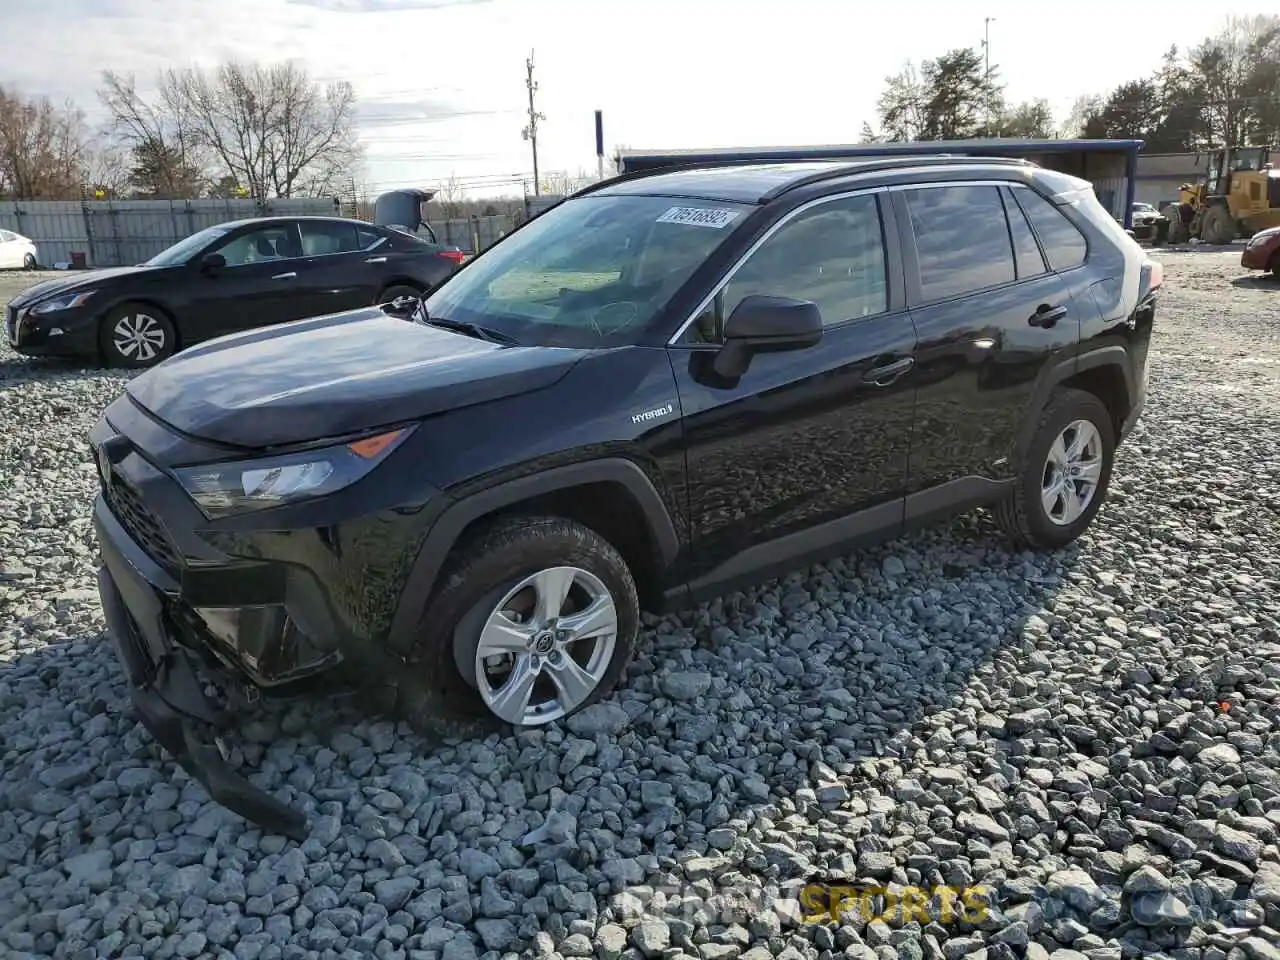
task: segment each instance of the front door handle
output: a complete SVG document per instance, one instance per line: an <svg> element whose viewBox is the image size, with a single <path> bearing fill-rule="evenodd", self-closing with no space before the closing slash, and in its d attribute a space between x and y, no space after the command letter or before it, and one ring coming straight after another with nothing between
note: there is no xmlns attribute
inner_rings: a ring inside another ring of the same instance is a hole
<svg viewBox="0 0 1280 960"><path fill-rule="evenodd" d="M375 257L366 258L365 262L373 264L376 263L383 263L387 262L387 257L383 256L375 256Z"/></svg>
<svg viewBox="0 0 1280 960"><path fill-rule="evenodd" d="M886 386L892 383L908 372L914 365L914 357L903 357L884 365L872 368L864 376L864 381L878 386Z"/></svg>
<svg viewBox="0 0 1280 960"><path fill-rule="evenodd" d="M1051 328L1060 320L1066 317L1068 312L1065 306L1052 306L1048 304L1041 304L1027 321L1032 327Z"/></svg>
<svg viewBox="0 0 1280 960"><path fill-rule="evenodd" d="M296 272L288 272L275 275L271 278L274 280L282 280L293 279L297 276Z"/></svg>

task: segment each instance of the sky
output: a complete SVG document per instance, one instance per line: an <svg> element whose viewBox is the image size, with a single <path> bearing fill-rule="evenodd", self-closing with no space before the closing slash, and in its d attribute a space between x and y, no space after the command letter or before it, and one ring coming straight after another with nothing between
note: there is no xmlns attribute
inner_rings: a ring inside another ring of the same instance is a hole
<svg viewBox="0 0 1280 960"><path fill-rule="evenodd" d="M887 75L956 47L981 45L988 16L991 60L1013 101L1044 96L1062 119L1080 94L1101 93L1155 68L1170 45L1191 46L1230 16L1280 12L1280 0L1146 3L1082 0L1068 4L1000 1L881 3L862 0L168 0L0 0L1 82L28 93L75 100L92 120L103 120L94 92L102 69L135 73L143 86L161 67L212 66L222 60L300 60L317 80L349 79L360 103L359 136L366 146L364 185L372 194L408 185L429 188L452 176L474 196L519 192L533 171L529 145L520 137L527 120L526 60L533 52L540 124L540 170L595 171L594 110L603 110L606 155L622 144L632 149L852 143L865 120L875 122L875 102Z"/></svg>

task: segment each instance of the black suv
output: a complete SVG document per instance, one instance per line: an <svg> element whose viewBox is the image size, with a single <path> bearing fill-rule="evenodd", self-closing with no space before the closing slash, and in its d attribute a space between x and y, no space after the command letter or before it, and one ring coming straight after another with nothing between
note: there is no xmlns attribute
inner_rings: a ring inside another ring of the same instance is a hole
<svg viewBox="0 0 1280 960"><path fill-rule="evenodd" d="M988 506L1017 544L1043 550L1079 537L1104 501L1116 446L1135 422L1145 397L1149 339L1162 272L1099 203L1088 183L1020 161L945 157L901 157L853 162L714 165L619 177L592 187L531 221L465 266L423 301L412 323L372 308L238 334L194 347L131 381L92 433L104 491L95 505L104 610L144 723L222 801L270 828L297 834L302 817L233 774L193 721L226 722L224 708L204 698L192 665L206 665L234 702L305 690L319 678L392 686L411 721L485 716L523 727L553 722L608 694L633 656L642 609L661 611L978 506Z"/></svg>

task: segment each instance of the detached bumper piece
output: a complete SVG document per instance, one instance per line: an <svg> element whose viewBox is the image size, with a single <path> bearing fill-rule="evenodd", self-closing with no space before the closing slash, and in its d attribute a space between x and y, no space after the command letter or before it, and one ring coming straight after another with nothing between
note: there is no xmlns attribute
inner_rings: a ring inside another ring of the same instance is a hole
<svg viewBox="0 0 1280 960"><path fill-rule="evenodd" d="M128 680L129 693L146 729L189 775L204 786L213 800L268 831L300 841L307 836L307 815L273 797L230 768L216 743L201 742L200 726L227 727L230 719L204 695L201 683L185 651L175 644L166 631L162 597L122 552L120 543L104 528L113 525L114 519L99 509L96 518L104 563L98 574L99 590L107 625Z"/></svg>

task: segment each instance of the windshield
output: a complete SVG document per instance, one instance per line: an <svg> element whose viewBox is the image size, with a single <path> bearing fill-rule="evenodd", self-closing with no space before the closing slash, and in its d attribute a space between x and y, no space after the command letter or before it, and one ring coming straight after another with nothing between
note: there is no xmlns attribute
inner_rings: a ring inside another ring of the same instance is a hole
<svg viewBox="0 0 1280 960"><path fill-rule="evenodd" d="M229 232L231 228L223 225L217 225L200 231L172 245L144 262L143 266L177 266L186 263L199 251L216 239Z"/></svg>
<svg viewBox="0 0 1280 960"><path fill-rule="evenodd" d="M430 317L480 325L497 331L522 344L587 348L623 344L645 328L691 275L744 218L751 207L738 203L637 196L590 195L561 203L540 216L463 269L428 298L426 305Z"/></svg>

